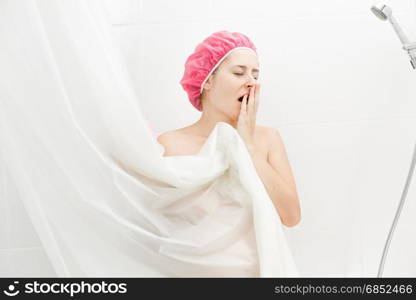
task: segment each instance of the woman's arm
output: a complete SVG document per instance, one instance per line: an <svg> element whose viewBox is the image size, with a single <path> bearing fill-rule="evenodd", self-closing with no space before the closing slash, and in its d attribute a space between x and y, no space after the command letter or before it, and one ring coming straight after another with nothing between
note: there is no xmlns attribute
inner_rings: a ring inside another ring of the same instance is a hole
<svg viewBox="0 0 416 300"><path fill-rule="evenodd" d="M301 211L295 183L283 142L278 131L272 128L268 128L269 151L267 161L261 156L259 151L254 148L249 148L249 151L258 174L262 181L280 217L282 222L285 226L290 227L297 225L300 221L301 217Z"/></svg>

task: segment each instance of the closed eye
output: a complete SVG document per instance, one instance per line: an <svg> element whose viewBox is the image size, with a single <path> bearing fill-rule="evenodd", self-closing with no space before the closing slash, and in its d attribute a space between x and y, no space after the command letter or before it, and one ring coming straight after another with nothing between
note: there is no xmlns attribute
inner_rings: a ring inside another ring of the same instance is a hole
<svg viewBox="0 0 416 300"><path fill-rule="evenodd" d="M233 73L236 75L240 76L244 75L244 73ZM259 77L256 78L255 76L256 81L258 78Z"/></svg>

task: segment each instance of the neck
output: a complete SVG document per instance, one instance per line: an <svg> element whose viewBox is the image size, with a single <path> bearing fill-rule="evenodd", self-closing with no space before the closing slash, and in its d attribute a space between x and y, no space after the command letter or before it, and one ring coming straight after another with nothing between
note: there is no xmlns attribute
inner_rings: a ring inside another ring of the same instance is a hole
<svg viewBox="0 0 416 300"><path fill-rule="evenodd" d="M217 111L213 111L208 108L209 109L204 109L200 118L197 122L193 124L193 125L196 130L198 135L202 136L207 138L211 133L215 126L218 122L223 122L227 123L232 126L236 129L237 127L237 120L234 120Z"/></svg>

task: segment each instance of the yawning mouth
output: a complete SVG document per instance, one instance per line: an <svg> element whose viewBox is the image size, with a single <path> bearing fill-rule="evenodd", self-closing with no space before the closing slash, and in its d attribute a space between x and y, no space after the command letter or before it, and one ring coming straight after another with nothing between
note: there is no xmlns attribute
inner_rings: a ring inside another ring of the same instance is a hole
<svg viewBox="0 0 416 300"><path fill-rule="evenodd" d="M242 102L243 99L245 95L243 95L237 99L239 100L238 101Z"/></svg>

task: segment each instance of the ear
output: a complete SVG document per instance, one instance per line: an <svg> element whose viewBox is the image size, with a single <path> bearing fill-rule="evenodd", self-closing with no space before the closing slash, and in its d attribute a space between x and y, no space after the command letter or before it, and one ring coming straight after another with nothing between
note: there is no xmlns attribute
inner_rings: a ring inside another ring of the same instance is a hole
<svg viewBox="0 0 416 300"><path fill-rule="evenodd" d="M207 90L211 89L212 84L211 79L211 75L209 79L208 77L208 79L205 83L203 89L203 90Z"/></svg>
<svg viewBox="0 0 416 300"><path fill-rule="evenodd" d="M203 89L209 90L210 89L212 84L211 84L210 80L206 80L208 81L204 84L204 88Z"/></svg>
<svg viewBox="0 0 416 300"><path fill-rule="evenodd" d="M216 71L214 71L210 76L207 81L206 81L204 85L204 89L208 89L207 90L211 89L213 82L212 84L213 78L214 74L215 76Z"/></svg>

